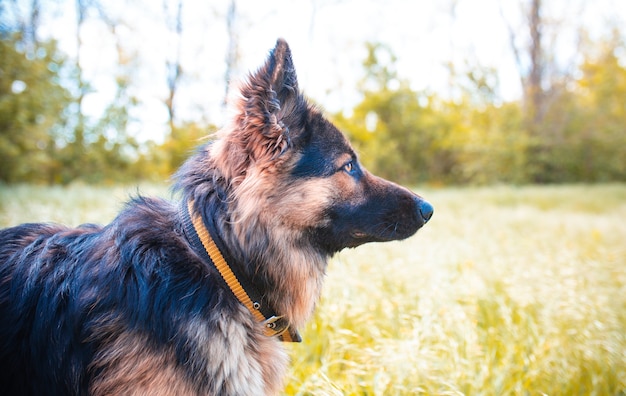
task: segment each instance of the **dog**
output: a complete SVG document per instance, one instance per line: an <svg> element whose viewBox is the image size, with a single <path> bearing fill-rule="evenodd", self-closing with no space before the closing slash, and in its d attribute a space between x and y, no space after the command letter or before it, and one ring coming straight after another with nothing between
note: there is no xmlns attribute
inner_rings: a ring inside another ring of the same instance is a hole
<svg viewBox="0 0 626 396"><path fill-rule="evenodd" d="M0 230L0 395L250 395L277 394L289 361L282 341L300 341L299 331L312 313L320 295L329 257L341 250L370 242L400 240L411 236L431 218L434 208L414 192L368 173L342 133L300 92L289 45L280 38L264 64L239 85L237 98L231 101L234 117L174 174L175 201L142 197L132 199L110 224L70 228L54 224L25 224Z"/></svg>

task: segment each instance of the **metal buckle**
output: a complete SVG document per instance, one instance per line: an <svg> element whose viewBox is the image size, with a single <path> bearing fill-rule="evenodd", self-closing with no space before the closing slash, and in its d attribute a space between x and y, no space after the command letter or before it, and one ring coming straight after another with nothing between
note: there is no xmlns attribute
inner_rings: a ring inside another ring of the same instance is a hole
<svg viewBox="0 0 626 396"><path fill-rule="evenodd" d="M286 331L289 327L289 323L285 320L283 320L284 316L272 316L263 322L266 328L273 334L270 335L280 335Z"/></svg>

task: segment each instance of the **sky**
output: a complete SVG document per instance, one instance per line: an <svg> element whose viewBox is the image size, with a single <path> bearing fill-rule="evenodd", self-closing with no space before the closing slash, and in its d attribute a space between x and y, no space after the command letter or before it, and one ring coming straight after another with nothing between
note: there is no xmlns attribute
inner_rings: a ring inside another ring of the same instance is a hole
<svg viewBox="0 0 626 396"><path fill-rule="evenodd" d="M261 65L278 37L285 37L291 47L301 89L325 109L333 112L350 110L360 99L355 86L363 74L362 61L366 55L365 42L380 42L389 46L397 58L396 68L400 77L407 79L414 90L428 90L446 96L454 90L448 66L451 62L458 71L469 65L495 68L498 73L498 93L502 100L515 100L521 93L519 71L512 53L508 26L514 29L518 45L522 47L527 39L520 9L528 0L276 0L269 1L236 0L239 63L234 76L241 77ZM167 94L165 59L174 57L179 39L166 28L163 3L173 7L177 0L107 0L102 2L110 18L121 22L114 37L106 25L96 18L90 18L81 29L81 66L94 91L85 98L84 110L96 117L115 94L114 78L118 63L117 38L130 62L131 89L142 105L133 110L132 133L141 138L160 140L166 128L167 114L163 101ZM183 0L183 30L181 40L181 57L184 74L175 104L179 119L223 124L227 115L222 105L225 89L225 57L228 40L225 18L228 0ZM546 32L554 53L564 67L575 63L579 56L576 33L579 26L585 26L592 37L605 35L612 26L626 26L626 0L546 0L544 10L554 29ZM42 15L40 37L56 38L64 52L71 56L76 54L75 1L58 1L56 10Z"/></svg>

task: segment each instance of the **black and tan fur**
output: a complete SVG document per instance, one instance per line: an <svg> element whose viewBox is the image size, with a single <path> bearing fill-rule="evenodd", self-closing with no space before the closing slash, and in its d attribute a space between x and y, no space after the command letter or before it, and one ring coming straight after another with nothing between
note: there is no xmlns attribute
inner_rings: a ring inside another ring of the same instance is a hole
<svg viewBox="0 0 626 396"><path fill-rule="evenodd" d="M86 225L74 229L52 224L25 224L0 231L0 394L45 395L258 395L279 393L288 358L279 339L265 335L264 328L233 295L213 268L190 247L179 210L181 203L137 197L107 226ZM413 192L367 173L346 139L299 91L288 44L279 40L264 65L241 85L238 98L232 103L235 113L231 122L184 164L175 177L180 202L193 200L196 213L212 221L234 263L260 288L275 311L296 328L304 326L320 295L328 258L341 249L369 242L403 239L415 233L432 216L432 207Z"/></svg>

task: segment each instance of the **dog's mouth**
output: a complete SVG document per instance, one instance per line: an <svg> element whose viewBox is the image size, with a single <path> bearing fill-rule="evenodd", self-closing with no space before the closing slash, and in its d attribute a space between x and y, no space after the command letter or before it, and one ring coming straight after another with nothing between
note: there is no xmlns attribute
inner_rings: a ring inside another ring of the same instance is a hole
<svg viewBox="0 0 626 396"><path fill-rule="evenodd" d="M402 240L412 235L425 224L423 222L415 227L411 226L404 226L397 224L385 228L380 230L373 230L369 232L361 230L352 230L349 234L350 237L356 245L371 242L385 242L395 240Z"/></svg>
<svg viewBox="0 0 626 396"><path fill-rule="evenodd" d="M351 232L351 237L355 239L363 239L369 236L368 235L368 234L364 232L358 231L355 231Z"/></svg>
<svg viewBox="0 0 626 396"><path fill-rule="evenodd" d="M389 241L395 239L392 237L386 237L382 235L378 235L361 231L353 231L349 234L353 242L352 246L357 246L365 243L372 242L382 242Z"/></svg>

